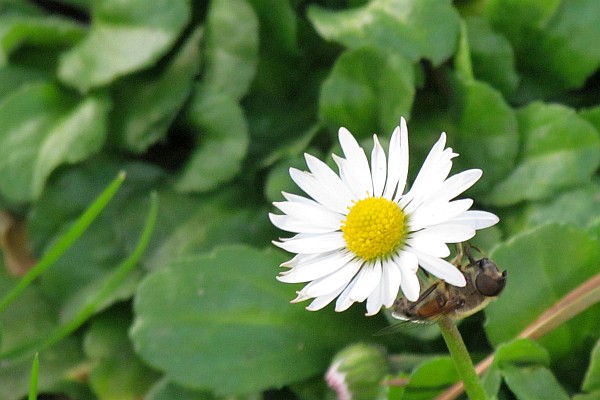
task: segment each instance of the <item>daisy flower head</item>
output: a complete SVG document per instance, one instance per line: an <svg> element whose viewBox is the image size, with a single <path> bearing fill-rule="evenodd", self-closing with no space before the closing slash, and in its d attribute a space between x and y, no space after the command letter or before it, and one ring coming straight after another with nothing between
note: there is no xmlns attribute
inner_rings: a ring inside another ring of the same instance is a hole
<svg viewBox="0 0 600 400"><path fill-rule="evenodd" d="M464 276L456 267L444 259L450 255L449 243L459 243L471 239L477 230L492 226L499 221L497 216L489 212L469 210L473 203L471 199L453 200L474 184L483 175L481 170L473 169L449 176L453 158L457 156L450 148L445 148L446 137L444 132L431 149L410 189L406 190L409 160L408 135L406 123L403 117L391 137L387 156L375 135L370 161L352 134L345 128L339 129L339 140L344 157L333 155L339 174L314 156L304 154L309 172L290 168L291 179L311 198L282 192L286 201L272 203L284 214L269 214L272 224L285 231L295 233L293 237L272 242L277 246L296 255L281 266L288 268L277 277L279 281L289 283L309 282L297 294L293 302L315 299L308 305L307 310L319 310L337 298L335 308L337 312L346 310L355 302L366 302L367 315L374 315L383 307L391 307L400 289L408 300L415 301L419 297L420 285L417 273L419 267L453 285L461 287L467 285Z"/></svg>

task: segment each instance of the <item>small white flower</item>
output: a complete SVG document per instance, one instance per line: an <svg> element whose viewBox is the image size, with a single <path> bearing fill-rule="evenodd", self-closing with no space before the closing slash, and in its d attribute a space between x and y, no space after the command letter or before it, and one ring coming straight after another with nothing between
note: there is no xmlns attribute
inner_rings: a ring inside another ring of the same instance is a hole
<svg viewBox="0 0 600 400"><path fill-rule="evenodd" d="M391 136L388 158L375 134L370 166L364 151L346 128L339 129L339 139L345 158L332 155L339 169L339 176L323 162L308 154L304 154L310 173L291 168L290 174L295 183L312 199L283 192L286 201L273 203L284 215L269 214L272 223L279 228L297 235L272 243L297 256L281 265L290 269L278 275L277 280L288 283L309 282L292 302L314 298L307 310L319 310L337 298L335 311L344 311L354 303L366 301L367 315L374 315L384 306L391 307L401 288L407 299L414 301L419 297L420 287L417 272L419 267L455 286L465 286L466 282L463 275L455 266L443 259L451 254L447 244L467 241L474 236L476 230L490 227L499 221L498 217L488 212L468 210L474 202L470 199L452 200L473 185L483 175L481 170L473 169L448 177L455 155L450 148L445 148L446 137L444 132L430 151L411 188L405 193L409 164L408 135L406 122L403 117Z"/></svg>

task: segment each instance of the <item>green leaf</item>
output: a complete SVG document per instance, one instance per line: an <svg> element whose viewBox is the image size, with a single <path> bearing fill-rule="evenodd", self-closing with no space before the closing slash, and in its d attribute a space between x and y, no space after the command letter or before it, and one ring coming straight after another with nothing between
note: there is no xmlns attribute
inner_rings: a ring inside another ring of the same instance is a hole
<svg viewBox="0 0 600 400"><path fill-rule="evenodd" d="M517 166L507 179L499 183L491 193L489 200L499 206L511 205L524 200L538 200L548 198L560 190L587 182L600 163L600 137L597 130L588 122L576 114L572 109L556 104L547 104L536 102L525 107L517 112L519 131L523 145L520 159Z"/></svg>
<svg viewBox="0 0 600 400"><path fill-rule="evenodd" d="M210 4L206 21L206 56L205 69L201 83L205 86L204 90L228 95L232 98L238 100L246 93L255 74L258 57L259 42L258 37L258 20L256 14L246 0L212 0Z"/></svg>
<svg viewBox="0 0 600 400"><path fill-rule="evenodd" d="M470 17L465 19L467 26L470 51L473 70L475 77L479 80L487 82L499 91L506 97L512 94L518 86L519 80L515 67L515 58L513 49L510 43L505 37L493 31L489 24L485 19L478 17Z"/></svg>
<svg viewBox="0 0 600 400"><path fill-rule="evenodd" d="M506 383L510 389L515 395L518 400L535 400L544 399L569 400L569 397L565 391L549 369L542 367L535 367L523 368L511 367L503 370L503 376Z"/></svg>
<svg viewBox="0 0 600 400"><path fill-rule="evenodd" d="M403 400L422 400L431 399L440 393L447 387L455 383L459 380L453 360L449 357L438 357L423 363L412 372L409 382L404 391Z"/></svg>
<svg viewBox="0 0 600 400"><path fill-rule="evenodd" d="M0 174L4 177L0 181L0 191L11 200L23 202L37 198L43 189L47 178L55 168L64 163L76 163L99 151L104 142L106 131L106 116L109 106L107 99L99 95L79 99L48 83L38 83L25 86L6 97L0 106L0 146Z"/></svg>
<svg viewBox="0 0 600 400"><path fill-rule="evenodd" d="M455 147L461 155L457 160L457 165L463 169L480 168L484 171L483 179L474 187L474 192L483 194L492 189L498 181L504 178L512 170L517 153L518 140L517 121L515 112L505 101L500 93L486 83L474 80L465 79L457 76L456 83L456 98L453 104L456 110L451 113L456 122L457 138L459 142Z"/></svg>
<svg viewBox="0 0 600 400"><path fill-rule="evenodd" d="M23 85L39 82L47 81L51 78L50 74L45 71L22 66L13 65L9 65L4 67L0 67L0 102L2 102L4 98L14 91L18 89Z"/></svg>
<svg viewBox="0 0 600 400"><path fill-rule="evenodd" d="M334 314L326 310L313 313L308 312L300 305L289 305L295 287L276 282L277 265L283 261L281 253L263 252L240 246L223 248L207 256L187 257L149 275L141 284L135 299L135 319L131 334L137 353L150 364L164 371L169 379L190 388L211 389L218 395L242 394L296 382L322 372L335 351L348 343L372 334L365 325L354 319L357 315L350 312Z"/></svg>
<svg viewBox="0 0 600 400"><path fill-rule="evenodd" d="M336 130L343 125L356 135L364 137L372 134L374 130L386 135L390 135L392 131L399 123L400 116L409 116L415 94L413 66L402 56L371 47L365 47L344 52L337 60L328 78L323 84L319 104L321 117Z"/></svg>
<svg viewBox="0 0 600 400"><path fill-rule="evenodd" d="M63 82L85 92L92 88L108 84L119 77L152 65L171 48L190 19L189 0L164 0L148 2L144 0L101 0L93 3L91 28L87 36L77 45L62 55L57 73Z"/></svg>
<svg viewBox="0 0 600 400"><path fill-rule="evenodd" d="M198 29L191 33L179 50L164 68L159 71L153 71L136 74L126 78L116 84L114 89L115 107L111 118L113 123L111 131L119 145L128 150L138 153L146 151L148 147L160 140L165 138L167 131L192 90L192 83L198 71L199 61L201 30Z"/></svg>
<svg viewBox="0 0 600 400"><path fill-rule="evenodd" d="M489 1L487 15L494 28L506 35L515 48L518 66L527 78L535 82L542 91L571 89L581 87L587 78L595 72L600 64L600 44L589 39L600 35L600 10L598 2L594 0L562 1L558 0L546 1L528 0L524 1L502 0Z"/></svg>
<svg viewBox="0 0 600 400"><path fill-rule="evenodd" d="M600 391L600 341L598 341L594 347L591 354L589 366L584 378L582 385L582 390L587 392Z"/></svg>
<svg viewBox="0 0 600 400"><path fill-rule="evenodd" d="M532 365L549 366L550 362L550 357L547 350L535 341L528 339L516 339L509 342L500 344L495 352L494 363L502 369L507 366L513 365L520 366Z"/></svg>
<svg viewBox="0 0 600 400"><path fill-rule="evenodd" d="M454 53L459 33L459 16L449 0L374 0L359 8L337 11L329 11L313 5L308 10L308 17L319 34L327 40L337 42L349 48L356 48L366 46L382 48L403 55L414 62L424 58L430 59L435 66L439 65Z"/></svg>
<svg viewBox="0 0 600 400"><path fill-rule="evenodd" d="M589 183L589 184L567 191L560 193L549 201L542 203L529 203L524 211L525 217L525 227L530 228L549 222L556 222L570 224L582 227L587 227L594 218L600 217L600 212L598 206L598 200L600 197L600 186L596 183Z"/></svg>
<svg viewBox="0 0 600 400"><path fill-rule="evenodd" d="M82 38L85 32L83 27L71 21L61 18L45 16L34 17L30 16L17 16L0 16L0 66L7 64L10 54L20 48L27 45L37 47L55 47L68 46L74 44Z"/></svg>
<svg viewBox="0 0 600 400"><path fill-rule="evenodd" d="M572 397L572 400L596 400L600 398L600 391L595 391L590 393L584 394L578 394Z"/></svg>
<svg viewBox="0 0 600 400"><path fill-rule="evenodd" d="M230 95L221 93L205 91L198 87L188 114L188 120L200 136L198 145L190 156L179 175L175 184L177 189L184 192L205 192L213 189L222 183L231 180L240 171L242 161L247 151L249 140L247 123L242 110L238 103Z"/></svg>
<svg viewBox="0 0 600 400"><path fill-rule="evenodd" d="M595 274L600 261L600 248L597 242L582 229L551 223L515 236L495 249L489 256L499 267L508 271L507 285L501 296L484 310L486 315L485 331L491 343L496 345L516 337L521 331L568 292ZM600 328L600 317L596 306L557 328L540 339L540 343L549 350L555 362L565 365L578 362L576 355L586 350L587 336L595 334Z"/></svg>
<svg viewBox="0 0 600 400"><path fill-rule="evenodd" d="M158 374L145 365L135 356L127 334L131 319L131 315L123 310L113 308L94 319L85 335L84 342L84 350L88 359L92 362L93 366L89 372L89 379L90 385L99 399L113 399L132 400L142 398L153 382L158 378Z"/></svg>
<svg viewBox="0 0 600 400"><path fill-rule="evenodd" d="M153 386L146 394L144 398L146 400L171 400L175 399L180 400L215 400L215 397L211 393L207 392L193 391L176 384L166 379L162 379Z"/></svg>
<svg viewBox="0 0 600 400"><path fill-rule="evenodd" d="M298 51L297 34L298 34L297 23L297 17L289 1L280 1L274 2L270 0L248 0L255 10L259 19L259 28L260 32L259 37L264 38L260 45L261 49L267 48L282 55L297 55Z"/></svg>

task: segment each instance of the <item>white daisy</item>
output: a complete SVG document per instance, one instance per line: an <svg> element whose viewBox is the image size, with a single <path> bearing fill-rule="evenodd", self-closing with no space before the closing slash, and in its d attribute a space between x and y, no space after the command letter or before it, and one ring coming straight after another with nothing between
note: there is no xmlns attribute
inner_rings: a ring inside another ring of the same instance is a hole
<svg viewBox="0 0 600 400"><path fill-rule="evenodd" d="M337 298L335 311L344 311L354 303L366 301L367 315L375 315L383 306L391 308L400 288L407 299L414 301L419 297L420 287L417 272L419 267L455 286L466 286L465 277L455 266L443 259L451 254L447 244L467 241L474 236L476 230L492 226L500 220L490 212L468 210L474 202L470 199L452 200L473 185L483 175L481 170L473 169L448 177L455 155L450 148L445 148L446 137L444 132L430 151L410 190L404 193L407 182L409 153L406 121L403 117L391 136L388 158L375 134L370 166L364 151L346 128L339 129L339 139L345 158L332 155L339 169L339 175L320 160L306 153L305 157L310 173L290 168L291 178L310 198L284 193L286 201L273 203L284 215L269 214L272 223L279 228L297 235L272 243L296 256L281 265L290 269L278 275L277 280L288 283L309 282L292 302L298 302L313 298L307 310L319 310Z"/></svg>

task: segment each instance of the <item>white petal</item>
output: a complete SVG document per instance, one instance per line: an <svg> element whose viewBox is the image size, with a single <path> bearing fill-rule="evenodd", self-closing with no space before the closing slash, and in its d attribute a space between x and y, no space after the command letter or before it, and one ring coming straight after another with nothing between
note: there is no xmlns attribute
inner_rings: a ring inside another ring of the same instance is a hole
<svg viewBox="0 0 600 400"><path fill-rule="evenodd" d="M312 155L305 153L305 159L309 169L317 180L331 192L343 199L344 204L350 204L353 198L352 194L348 188L336 173L325 163Z"/></svg>
<svg viewBox="0 0 600 400"><path fill-rule="evenodd" d="M445 243L460 243L468 240L475 236L475 229L466 224L461 224L454 222L443 222L445 223L427 227L412 236L432 237Z"/></svg>
<svg viewBox="0 0 600 400"><path fill-rule="evenodd" d="M416 272L402 266L399 267L401 275L401 288L404 296L410 301L415 301L419 298L420 294L420 283L418 278Z"/></svg>
<svg viewBox="0 0 600 400"><path fill-rule="evenodd" d="M349 164L351 163L347 160L332 153L332 156L337 165L340 172L340 178L350 190L353 196L353 200L357 201L368 196L370 190L370 186L365 187L361 186L361 183L357 177L353 175L353 170Z"/></svg>
<svg viewBox="0 0 600 400"><path fill-rule="evenodd" d="M348 174L364 189L360 192L366 191L370 195L372 195L372 180L368 160L364 151L360 146L352 134L346 128L340 128L338 135L341 147L348 162L349 169Z"/></svg>
<svg viewBox="0 0 600 400"><path fill-rule="evenodd" d="M274 202L273 205L289 216L299 221L325 228L336 229L340 229L342 220L344 219L344 215L332 211L322 206L318 205L318 203L308 204L286 201L288 202Z"/></svg>
<svg viewBox="0 0 600 400"><path fill-rule="evenodd" d="M427 198L432 191L436 191L448 175L452 166L452 158L457 155L453 153L451 148L444 149L446 138L443 132L441 137L431 149L423 164L409 192L404 197L402 205L407 207L407 211L410 212L414 209L419 206L422 201Z"/></svg>
<svg viewBox="0 0 600 400"><path fill-rule="evenodd" d="M367 310L366 316L372 316L378 313L383 305L383 295L382 288L379 286L375 288L372 294L368 297L366 306Z"/></svg>
<svg viewBox="0 0 600 400"><path fill-rule="evenodd" d="M336 251L315 259L311 261L297 266L290 270L282 272L277 278L279 281L287 283L294 283L307 282L321 278L332 273L345 266L354 257L350 252L342 253Z"/></svg>
<svg viewBox="0 0 600 400"><path fill-rule="evenodd" d="M343 267L328 275L313 281L306 285L299 293L300 293L309 297L316 297L324 295L338 289L340 285L349 283L360 268L363 262L356 260L352 260Z"/></svg>
<svg viewBox="0 0 600 400"><path fill-rule="evenodd" d="M385 152L380 143L376 135L373 135L374 145L372 152L371 161L371 167L373 186L373 197L382 197L384 188L386 181L387 172L386 157Z"/></svg>
<svg viewBox="0 0 600 400"><path fill-rule="evenodd" d="M426 200L431 199L434 201L449 201L465 191L478 181L482 175L482 171L479 169L470 169L472 170L467 170L452 176L445 181L443 183L436 192L432 192Z"/></svg>
<svg viewBox="0 0 600 400"><path fill-rule="evenodd" d="M357 283L358 281L357 276L355 276L345 289L341 293L336 301L335 310L337 312L342 312L348 309L354 302L350 297L350 293Z"/></svg>
<svg viewBox="0 0 600 400"><path fill-rule="evenodd" d="M422 253L415 250L419 263L425 270L451 284L456 286L463 287L467 284L464 276L457 267L445 260Z"/></svg>
<svg viewBox="0 0 600 400"><path fill-rule="evenodd" d="M303 191L319 203L332 210L341 214L346 214L351 203L350 198L343 198L339 196L328 187L323 185L322 182L309 173L298 170L294 168L290 168L289 172L292 179Z"/></svg>
<svg viewBox="0 0 600 400"><path fill-rule="evenodd" d="M424 231L420 231L411 236L407 241L407 245L414 249L418 250L427 254L437 257L448 257L450 254L450 250L446 244L437 237L433 235L419 234Z"/></svg>
<svg viewBox="0 0 600 400"><path fill-rule="evenodd" d="M418 269L418 260L415 254L408 251L403 250L393 257L393 262L400 267L404 268L408 271L412 271L412 272L416 273Z"/></svg>
<svg viewBox="0 0 600 400"><path fill-rule="evenodd" d="M468 199L461 199L450 202L432 203L424 205L414 211L410 216L410 230L415 231L450 220L462 214L472 206L474 200Z"/></svg>
<svg viewBox="0 0 600 400"><path fill-rule="evenodd" d="M314 234L329 233L338 230L339 226L337 228L331 227L325 227L310 223L305 221L301 221L287 215L280 215L269 213L269 217L273 225L284 231L295 233Z"/></svg>
<svg viewBox="0 0 600 400"><path fill-rule="evenodd" d="M298 265L304 264L305 263L309 263L318 259L322 257L324 253L316 253L318 254L297 254L291 259L281 264L281 267L292 268Z"/></svg>
<svg viewBox="0 0 600 400"><path fill-rule="evenodd" d="M325 295L316 297L306 308L307 310L312 311L316 311L321 309L327 305L341 293L345 286L346 285L342 285L341 287L334 291Z"/></svg>
<svg viewBox="0 0 600 400"><path fill-rule="evenodd" d="M455 217L448 220L447 223L457 223L467 225L473 229L477 230L487 228L494 225L499 222L499 218L494 214L484 211L473 210L469 210Z"/></svg>
<svg viewBox="0 0 600 400"><path fill-rule="evenodd" d="M363 265L356 277L357 282L349 295L351 300L358 302L363 302L373 291L377 285L378 285L382 275L381 263L378 259L374 261L376 262Z"/></svg>
<svg viewBox="0 0 600 400"><path fill-rule="evenodd" d="M389 260L385 260L382 265L382 276L380 284L382 287L382 300L384 305L388 308L392 306L397 296L400 287L401 277L400 271L397 265L393 262Z"/></svg>
<svg viewBox="0 0 600 400"><path fill-rule="evenodd" d="M300 253L313 254L326 252L343 248L345 247L346 243L341 232L334 232L330 233L313 235L298 234L292 238L286 239L281 239L280 242L274 241L271 243L291 253Z"/></svg>
<svg viewBox="0 0 600 400"><path fill-rule="evenodd" d="M386 188L384 193L384 197L397 201L403 193L406 185L408 170L409 158L408 131L405 118L401 117L400 126L395 129L390 140L388 168L388 180L386 184Z"/></svg>

